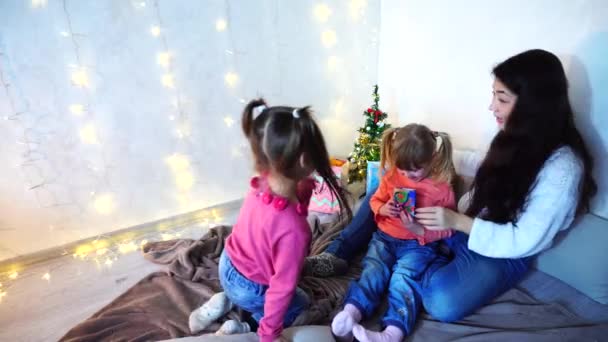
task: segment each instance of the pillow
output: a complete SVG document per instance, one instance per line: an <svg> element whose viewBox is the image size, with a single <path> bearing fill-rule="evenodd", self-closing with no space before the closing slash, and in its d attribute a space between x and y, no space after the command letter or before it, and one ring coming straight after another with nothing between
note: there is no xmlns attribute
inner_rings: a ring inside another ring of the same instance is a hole
<svg viewBox="0 0 608 342"><path fill-rule="evenodd" d="M553 247L543 252L537 257L536 266L539 270L563 281L599 303L608 304L608 249L606 245L608 241L608 220L587 213L575 221L571 228L559 234L554 242Z"/></svg>

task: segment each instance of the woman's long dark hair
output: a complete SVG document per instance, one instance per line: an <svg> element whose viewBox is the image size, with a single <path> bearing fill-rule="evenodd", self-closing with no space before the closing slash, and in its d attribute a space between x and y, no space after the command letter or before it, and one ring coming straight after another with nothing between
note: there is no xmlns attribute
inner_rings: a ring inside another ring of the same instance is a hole
<svg viewBox="0 0 608 342"><path fill-rule="evenodd" d="M584 175L580 185L580 196L577 209L578 213L589 209L590 200L597 191L597 186L592 177L593 160L583 140L574 123L573 111L568 98L568 84L562 64L554 54L543 50L530 50L514 56L497 65L493 70L493 75L518 97L503 129L494 137L487 155L476 175L473 185L473 198L466 214L476 217L486 208L483 218L499 223L504 223L517 220L519 213L525 208L527 196L533 187L536 177L546 161L553 152L562 146L569 146L584 164Z"/></svg>

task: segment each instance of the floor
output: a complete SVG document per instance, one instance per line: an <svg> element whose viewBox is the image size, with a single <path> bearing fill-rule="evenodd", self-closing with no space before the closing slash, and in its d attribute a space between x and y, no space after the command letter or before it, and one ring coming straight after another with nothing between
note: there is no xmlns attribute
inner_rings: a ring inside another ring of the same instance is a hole
<svg viewBox="0 0 608 342"><path fill-rule="evenodd" d="M210 217L206 218L199 213L193 215L194 219L183 225L156 224L152 227L145 226L132 230L123 231L115 236L106 236L84 242L69 251L64 251L62 256L39 262L22 269L3 280L0 286L0 341L58 341L70 328L89 317L146 275L162 268L144 259L138 247L147 241L166 240L180 238L200 239L213 225L234 223L237 217L239 205L231 204L214 208Z"/></svg>

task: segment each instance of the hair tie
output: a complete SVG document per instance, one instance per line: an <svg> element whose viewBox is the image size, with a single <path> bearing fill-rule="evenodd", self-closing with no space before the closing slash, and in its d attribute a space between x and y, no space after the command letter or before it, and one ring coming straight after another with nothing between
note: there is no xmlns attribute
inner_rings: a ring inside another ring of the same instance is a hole
<svg viewBox="0 0 608 342"><path fill-rule="evenodd" d="M293 117L297 119L297 118L301 117L300 116L298 112L298 110L296 107L292 112Z"/></svg>
<svg viewBox="0 0 608 342"><path fill-rule="evenodd" d="M434 133L433 135L436 142L436 151L438 151L441 147L443 143L443 139L439 133L437 132L432 132Z"/></svg>
<svg viewBox="0 0 608 342"><path fill-rule="evenodd" d="M439 133L437 131L433 131L431 132L433 137L434 138L435 138L439 137Z"/></svg>
<svg viewBox="0 0 608 342"><path fill-rule="evenodd" d="M392 134L392 139L393 141L396 140L396 137L399 130L399 128L396 128Z"/></svg>
<svg viewBox="0 0 608 342"><path fill-rule="evenodd" d="M267 109L267 106L263 104L262 104L253 108L253 119L257 118L263 111Z"/></svg>

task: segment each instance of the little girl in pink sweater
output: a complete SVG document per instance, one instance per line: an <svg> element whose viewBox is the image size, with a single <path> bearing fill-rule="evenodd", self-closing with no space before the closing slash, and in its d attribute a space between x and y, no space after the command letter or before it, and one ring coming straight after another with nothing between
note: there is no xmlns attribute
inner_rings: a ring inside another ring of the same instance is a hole
<svg viewBox="0 0 608 342"><path fill-rule="evenodd" d="M311 242L311 232L306 219L308 205L314 184L308 176L314 170L324 179L346 213L351 214L343 193L331 169L323 137L308 108L296 108L280 106L267 107L263 99L250 102L245 108L242 119L242 128L251 145L256 171L261 175L251 179L251 188L245 199L232 233L227 239L225 249L220 258L219 275L224 292L215 295L206 303L190 315L190 328L193 333L200 331L225 314L235 305L251 313L253 318L259 323L258 334L262 342L278 340L283 328L291 325L299 314L309 307L310 301L307 294L296 286ZM229 334L250 332L249 324L231 320L223 324L217 334Z"/></svg>

